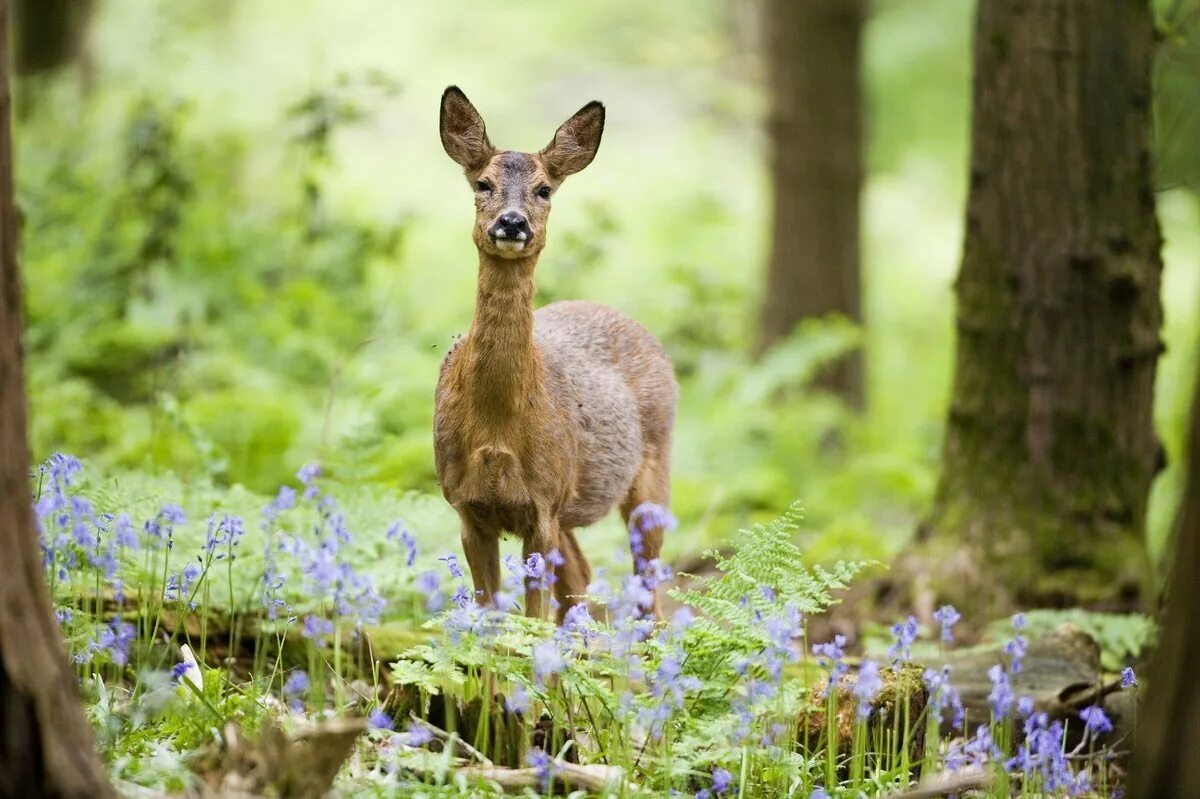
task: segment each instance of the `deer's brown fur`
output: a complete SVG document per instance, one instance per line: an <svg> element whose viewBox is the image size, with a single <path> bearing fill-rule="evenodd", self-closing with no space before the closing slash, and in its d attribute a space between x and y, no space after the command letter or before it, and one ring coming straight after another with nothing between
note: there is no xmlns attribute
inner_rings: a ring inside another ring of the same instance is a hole
<svg viewBox="0 0 1200 799"><path fill-rule="evenodd" d="M586 590L591 570L573 531L596 522L617 505L626 519L643 501L668 506L670 445L677 392L671 362L656 338L631 318L599 304L576 301L554 303L534 312L534 270L545 239L551 194L567 176L587 166L598 148L604 121L603 105L591 102L560 127L550 145L536 154L496 150L490 143L482 120L461 91L451 86L442 98L441 133L445 150L463 169L476 191L476 222L472 236L479 252L478 287L472 326L444 360L436 391L435 452L438 476L446 499L460 513L462 542L479 602L489 605L500 586L499 538L507 531L523 538L525 556L557 550L563 559L554 587L559 620ZM663 532L655 529L644 536L643 560L658 558ZM523 216L520 242L502 232L500 219L512 213ZM529 587L524 600L527 616L543 616L542 592Z"/></svg>

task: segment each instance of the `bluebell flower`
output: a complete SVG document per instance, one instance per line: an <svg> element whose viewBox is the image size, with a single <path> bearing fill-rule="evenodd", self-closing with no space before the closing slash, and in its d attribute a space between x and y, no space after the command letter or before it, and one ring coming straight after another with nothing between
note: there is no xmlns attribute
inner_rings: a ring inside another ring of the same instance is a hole
<svg viewBox="0 0 1200 799"><path fill-rule="evenodd" d="M539 749L532 749L527 753L526 761L530 767L534 769L538 778L543 793L548 791L554 765L552 760L547 753Z"/></svg>
<svg viewBox="0 0 1200 799"><path fill-rule="evenodd" d="M883 688L883 682L880 676L878 664L870 660L864 660L860 665L858 678L853 690L853 694L858 700L857 714L859 718L866 719L872 711L871 703Z"/></svg>
<svg viewBox="0 0 1200 799"><path fill-rule="evenodd" d="M1125 667L1121 672L1121 689L1128 689L1136 686L1139 684L1133 668L1131 667Z"/></svg>
<svg viewBox="0 0 1200 799"><path fill-rule="evenodd" d="M995 665L986 672L992 684L992 689L988 696L995 718L1000 719L1007 715L1012 706L1014 698L1013 693L1009 684L1008 675L1001 666Z"/></svg>
<svg viewBox="0 0 1200 799"><path fill-rule="evenodd" d="M118 617L114 617L108 625L101 629L98 644L100 648L108 651L116 664L122 666L127 665L130 645L136 638L136 630L133 625L123 621Z"/></svg>
<svg viewBox="0 0 1200 799"><path fill-rule="evenodd" d="M546 640L536 645L533 649L533 666L535 676L539 681L543 681L552 675L557 673L566 667L566 663L558 648L553 640Z"/></svg>
<svg viewBox="0 0 1200 799"><path fill-rule="evenodd" d="M999 757L1000 753L992 738L990 731L986 725L979 725L976 730L975 737L965 740L956 740L951 742L945 761L948 770L952 772L960 771L969 766L979 768L988 762Z"/></svg>
<svg viewBox="0 0 1200 799"><path fill-rule="evenodd" d="M128 514L122 513L115 518L113 530L114 540L116 545L124 548L136 550L139 546L139 542L137 534L132 521Z"/></svg>
<svg viewBox="0 0 1200 799"><path fill-rule="evenodd" d="M809 797L809 799L832 799L831 795L822 787L818 786L812 792Z"/></svg>
<svg viewBox="0 0 1200 799"><path fill-rule="evenodd" d="M829 673L828 684L830 688L834 688L845 673L846 667L843 661L844 655L843 647L846 643L845 635L835 635L832 642L813 645L812 650L814 655L818 656L818 666L827 669Z"/></svg>
<svg viewBox="0 0 1200 799"><path fill-rule="evenodd" d="M301 632L303 636L312 640L319 645L323 644L324 636L328 635L333 633L335 628L333 622L329 620L314 614L310 614L304 618Z"/></svg>
<svg viewBox="0 0 1200 799"><path fill-rule="evenodd" d="M433 734L425 727L412 721L406 731L403 742L408 746L413 747L421 747L433 740Z"/></svg>
<svg viewBox="0 0 1200 799"><path fill-rule="evenodd" d="M426 608L428 612L435 613L441 610L445 602L440 589L440 578L436 572L431 570L421 573L416 580L416 587L426 599Z"/></svg>
<svg viewBox="0 0 1200 799"><path fill-rule="evenodd" d="M1035 712L1035 702L1033 698L1028 696L1021 696L1017 701L1017 713L1023 718L1027 718Z"/></svg>
<svg viewBox="0 0 1200 799"><path fill-rule="evenodd" d="M915 616L909 615L905 621L894 624L891 629L893 636L893 643L888 651L888 655L894 663L907 662L911 660L911 647L918 637L919 627Z"/></svg>
<svg viewBox="0 0 1200 799"><path fill-rule="evenodd" d="M959 612L951 605L944 605L933 613L933 619L941 624L941 640L944 642L951 642L954 640L953 631L953 627L961 618Z"/></svg>
<svg viewBox="0 0 1200 799"><path fill-rule="evenodd" d="M552 582L545 559L540 553L534 552L528 556L525 562L525 574L528 588L536 590L547 590Z"/></svg>
<svg viewBox="0 0 1200 799"><path fill-rule="evenodd" d="M1084 723L1087 730L1095 735L1102 735L1110 732L1114 729L1111 721L1100 706L1092 705L1080 711L1079 716Z"/></svg>
<svg viewBox="0 0 1200 799"><path fill-rule="evenodd" d="M306 671L302 670L296 670L291 673L285 682L283 688L284 695L288 697L294 697L307 691L310 685L309 677Z"/></svg>
<svg viewBox="0 0 1200 799"><path fill-rule="evenodd" d="M1027 643L1025 638L1020 634L1026 625L1025 614L1017 613L1012 618L1012 625L1014 632L1014 637L1005 643L1003 650L1011 659L1010 672L1015 675L1021 672L1022 663L1027 651Z"/></svg>
<svg viewBox="0 0 1200 799"><path fill-rule="evenodd" d="M566 563L559 549L556 547L548 551L545 556L547 563L556 568L563 566Z"/></svg>
<svg viewBox="0 0 1200 799"><path fill-rule="evenodd" d="M523 685L515 683L509 695L505 700L505 708L509 713L520 714L524 714L529 711L531 704L529 693Z"/></svg>
<svg viewBox="0 0 1200 799"><path fill-rule="evenodd" d="M465 608L472 604L473 600L473 595L465 586L460 584L457 588L451 599L454 604L460 608Z"/></svg>
<svg viewBox="0 0 1200 799"><path fill-rule="evenodd" d="M712 773L712 787L714 792L718 795L723 795L727 793L732 786L733 780L732 774L727 770L723 768L717 768Z"/></svg>
<svg viewBox="0 0 1200 799"><path fill-rule="evenodd" d="M372 729L383 730L388 730L392 729L393 723L392 717L379 708L373 708L368 715L368 724Z"/></svg>
<svg viewBox="0 0 1200 799"><path fill-rule="evenodd" d="M671 624L672 630L677 635L690 628L695 622L695 617L692 611L686 606L679 606L673 615Z"/></svg>
<svg viewBox="0 0 1200 799"><path fill-rule="evenodd" d="M923 678L928 690L932 717L939 726L944 718L943 713L946 707L952 708L954 712L951 722L952 727L961 730L965 720L965 711L959 694L950 681L950 666L944 666L940 672L930 668L924 671Z"/></svg>
<svg viewBox="0 0 1200 799"><path fill-rule="evenodd" d="M315 498L319 495L319 491L315 485L315 480L321 475L321 470L319 466L313 462L302 467L297 474L297 478L304 486L304 498L310 500Z"/></svg>
<svg viewBox="0 0 1200 799"><path fill-rule="evenodd" d="M405 547L407 551L406 562L406 566L411 568L415 562L418 554L418 549L414 538L403 522L398 520L393 525L388 531L387 538L391 540L398 538Z"/></svg>

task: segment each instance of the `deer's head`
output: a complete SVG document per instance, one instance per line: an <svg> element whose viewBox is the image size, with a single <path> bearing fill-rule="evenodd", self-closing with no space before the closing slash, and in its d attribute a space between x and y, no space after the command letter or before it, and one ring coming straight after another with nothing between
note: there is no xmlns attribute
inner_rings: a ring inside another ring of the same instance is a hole
<svg viewBox="0 0 1200 799"><path fill-rule="evenodd" d="M462 167L475 193L476 217L472 238L481 251L506 258L525 258L539 253L544 246L552 197L566 177L583 169L593 160L601 140L605 114L603 105L595 101L587 104L558 128L550 144L537 153L497 150L489 141L483 119L461 90L453 85L445 90L441 100L440 123L441 140L448 155Z"/></svg>

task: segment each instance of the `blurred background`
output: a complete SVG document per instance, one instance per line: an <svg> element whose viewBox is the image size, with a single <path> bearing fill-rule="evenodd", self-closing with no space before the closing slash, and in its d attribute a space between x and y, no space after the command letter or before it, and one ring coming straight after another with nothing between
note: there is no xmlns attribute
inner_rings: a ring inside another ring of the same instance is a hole
<svg viewBox="0 0 1200 799"><path fill-rule="evenodd" d="M538 274L539 304L565 298L600 300L633 315L660 337L674 358L681 385L672 508L682 523L666 550L676 562L800 501L807 511L801 539L811 559L889 558L911 537L935 487L953 361L953 281L958 268L967 182L972 4L956 0L877 0L859 25L842 20L820 61L802 66L821 98L779 120L789 88L753 0L614 1L589 7L519 0L499 4L390 2L94 0L67 3L78 44L55 69L26 61L17 85L16 162L27 298L27 359L34 457L71 451L127 493L187 494L256 507L304 463L316 461L381 519L398 513L425 539L456 546L457 519L438 493L432 461L432 389L447 346L470 324L475 282L471 192L437 140L438 98L447 83L460 85L484 115L492 140L503 149L537 150L568 115L593 98L607 104L607 126L598 158L559 194ZM1199 115L1193 8L1158 2L1164 41L1157 74L1159 213L1164 234L1165 355L1157 372L1156 421L1170 464L1152 491L1148 545L1157 555L1177 505L1180 452L1194 366L1200 284ZM817 175L808 208L859 201L860 230L820 225L771 268L776 181ZM805 307L829 259L861 276L823 307ZM769 123L795 125L828 141L773 158ZM790 288L808 318L781 319L775 306ZM613 517L594 535L619 550L622 527Z"/></svg>

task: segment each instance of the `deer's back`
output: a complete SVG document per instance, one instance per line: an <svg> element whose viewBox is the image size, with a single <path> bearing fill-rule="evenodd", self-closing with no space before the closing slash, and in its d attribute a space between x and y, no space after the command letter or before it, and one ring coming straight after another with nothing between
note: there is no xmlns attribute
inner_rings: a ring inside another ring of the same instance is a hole
<svg viewBox="0 0 1200 799"><path fill-rule="evenodd" d="M571 417L577 440L578 466L574 496L560 514L563 524L576 527L596 522L624 498L648 447L665 454L669 447L677 394L672 364L661 344L640 324L614 309L591 302L569 301L550 304L535 313L534 337L547 371L547 389L553 402Z"/></svg>

